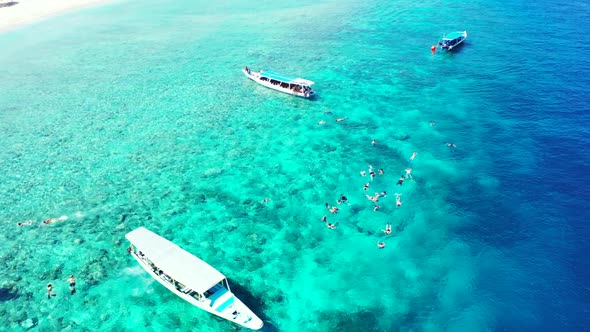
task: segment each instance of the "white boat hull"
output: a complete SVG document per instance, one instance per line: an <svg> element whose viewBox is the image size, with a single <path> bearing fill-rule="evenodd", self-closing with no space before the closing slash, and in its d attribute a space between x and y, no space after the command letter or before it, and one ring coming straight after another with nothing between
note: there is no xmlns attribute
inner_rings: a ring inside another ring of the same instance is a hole
<svg viewBox="0 0 590 332"><path fill-rule="evenodd" d="M467 36L467 32L463 30L463 34L458 40L455 44L447 46L443 45L441 48L449 51L457 47L463 43L466 40Z"/></svg>
<svg viewBox="0 0 590 332"><path fill-rule="evenodd" d="M250 79L259 84L272 89L275 90L292 95L304 98L309 98L313 96L315 92L308 93L298 92L288 88L285 88L279 85L273 84L269 81L265 81L260 79L261 77L259 72L250 71L250 73L244 69L241 71Z"/></svg>
<svg viewBox="0 0 590 332"><path fill-rule="evenodd" d="M244 304L230 291L222 295L226 298L233 296L233 303L220 312L216 310L222 305L224 301L216 301L217 305L211 306L211 300L207 299L199 300L188 294L186 294L180 291L172 284L164 280L154 272L147 262L139 257L134 252L130 252L131 255L150 276L176 295L195 306L208 312L244 327L254 330L262 329L263 322ZM235 311L239 312L239 315L235 316L231 313Z"/></svg>

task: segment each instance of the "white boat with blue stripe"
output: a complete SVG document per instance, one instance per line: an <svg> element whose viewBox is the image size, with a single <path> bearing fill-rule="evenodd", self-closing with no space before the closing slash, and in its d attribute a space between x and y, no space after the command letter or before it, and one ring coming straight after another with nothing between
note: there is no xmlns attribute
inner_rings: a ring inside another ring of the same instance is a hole
<svg viewBox="0 0 590 332"><path fill-rule="evenodd" d="M460 45L467 37L467 32L465 31L455 31L457 32L452 32L445 35L443 35L442 40L438 44L442 49L450 51L454 48Z"/></svg>
<svg viewBox="0 0 590 332"><path fill-rule="evenodd" d="M262 329L263 322L242 302L231 292L228 282L225 276L205 262L186 251L170 241L143 227L140 227L126 234L126 238L131 242L128 252L140 265L145 270L158 282L178 296L193 305L241 326L254 330Z"/></svg>
<svg viewBox="0 0 590 332"><path fill-rule="evenodd" d="M310 87L316 82L300 78L295 78L267 70L253 71L246 66L242 71L246 76L257 83L272 89L293 95L305 98L309 98L315 96L315 91Z"/></svg>

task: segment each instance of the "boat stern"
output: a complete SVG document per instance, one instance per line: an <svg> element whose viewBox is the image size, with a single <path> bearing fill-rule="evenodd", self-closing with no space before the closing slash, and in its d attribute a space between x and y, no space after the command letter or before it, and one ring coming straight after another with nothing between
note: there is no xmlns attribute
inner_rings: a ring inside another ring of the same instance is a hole
<svg viewBox="0 0 590 332"><path fill-rule="evenodd" d="M254 315L247 318L242 325L252 330L260 330L263 326L264 325L263 321L259 318L256 316Z"/></svg>

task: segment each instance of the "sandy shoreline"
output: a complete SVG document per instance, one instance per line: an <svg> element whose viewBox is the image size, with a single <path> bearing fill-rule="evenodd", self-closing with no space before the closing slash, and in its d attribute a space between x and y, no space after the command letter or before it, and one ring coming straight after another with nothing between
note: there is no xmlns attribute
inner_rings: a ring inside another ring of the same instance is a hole
<svg viewBox="0 0 590 332"><path fill-rule="evenodd" d="M109 0L61 0L57 1L37 0L0 0L0 33L36 22L57 15L83 8L94 6L103 3L109 2Z"/></svg>

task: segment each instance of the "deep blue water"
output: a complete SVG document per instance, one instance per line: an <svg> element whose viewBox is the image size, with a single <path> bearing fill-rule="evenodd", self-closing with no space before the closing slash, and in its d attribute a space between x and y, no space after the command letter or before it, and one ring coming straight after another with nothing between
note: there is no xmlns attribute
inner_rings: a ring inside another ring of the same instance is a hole
<svg viewBox="0 0 590 332"><path fill-rule="evenodd" d="M585 331L590 323L590 229L589 196L590 4L583 2L470 1L466 2L354 1L304 1L299 3L178 1L173 4L120 2L63 16L0 35L0 237L0 255L7 266L1 280L0 312L5 330L24 329L32 324L39 330L171 330L217 331L231 328L181 301L152 281L125 254L124 234L137 226L149 227L203 258L229 276L234 290L265 320L268 331ZM244 64L315 80L319 97L309 102L256 86L239 73ZM387 172L371 183L371 190L388 190L378 213L366 201L359 172L370 164ZM466 29L470 37L453 53L429 52L442 32ZM44 284L66 279L71 272L79 276L79 292L70 299L56 286L59 297L48 302L43 295ZM328 219L339 224L331 231L318 220L342 191L352 203ZM419 153L411 165L415 181L394 185L413 150ZM69 215L68 221L40 227L41 219ZM381 231L386 223L394 224L395 236L385 237ZM405 204L399 208L392 204L394 192L400 192ZM15 222L34 219L33 227L16 228ZM386 249L376 249L377 239L387 241ZM450 150L444 142L454 142L458 147Z"/></svg>

